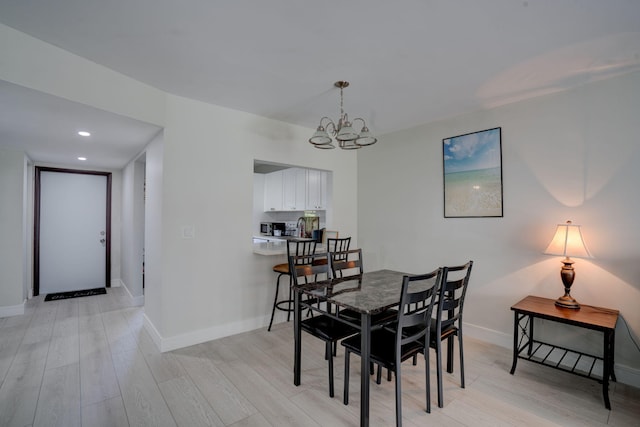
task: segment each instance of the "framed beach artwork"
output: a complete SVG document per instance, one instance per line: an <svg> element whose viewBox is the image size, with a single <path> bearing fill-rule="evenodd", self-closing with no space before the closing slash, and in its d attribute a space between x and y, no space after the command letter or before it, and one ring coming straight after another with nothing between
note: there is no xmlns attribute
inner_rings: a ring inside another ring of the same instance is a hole
<svg viewBox="0 0 640 427"><path fill-rule="evenodd" d="M444 218L483 217L503 217L502 167L501 152L501 127L466 134L443 139L444 206Z"/></svg>

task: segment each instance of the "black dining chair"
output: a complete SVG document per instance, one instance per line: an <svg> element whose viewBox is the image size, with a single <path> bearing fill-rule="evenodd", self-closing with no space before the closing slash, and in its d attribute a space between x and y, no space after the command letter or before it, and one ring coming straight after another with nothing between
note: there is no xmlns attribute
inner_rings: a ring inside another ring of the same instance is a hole
<svg viewBox="0 0 640 427"><path fill-rule="evenodd" d="M394 372L395 376L396 410L396 426L402 426L401 395L401 363L406 360L412 358L419 353L423 353L425 361L426 412L430 412L430 389L429 354L425 339L430 333L432 312L446 268L440 268L426 274L411 276L404 276L403 280L399 306L397 314L397 323L394 323L393 328L387 326L371 331L370 356L371 361ZM348 404L348 400L350 353L361 355L361 335L357 334L342 341L345 351L344 405Z"/></svg>
<svg viewBox="0 0 640 427"><path fill-rule="evenodd" d="M273 267L273 271L278 273L276 289L268 331L270 331L272 326L276 309L287 312L287 321L289 321L293 308L292 280L289 268L289 259L292 255L298 257L296 261L301 264L307 264L313 261L307 257L313 255L316 251L316 246L317 242L310 240L291 240L287 242L287 263L278 264ZM282 276L289 276L289 282L288 299L278 301L279 295L280 280Z"/></svg>
<svg viewBox="0 0 640 427"><path fill-rule="evenodd" d="M436 364L438 395L438 407L443 408L442 360L442 341L447 340L447 373L453 373L453 359L454 335L458 338L460 366L461 388L465 388L464 369L462 321L464 302L472 268L474 261L470 261L463 265L447 267L443 279L443 283L439 293L435 316L431 321L429 347L434 349L436 353Z"/></svg>
<svg viewBox="0 0 640 427"><path fill-rule="evenodd" d="M334 397L334 385L333 376L334 367L333 362L335 343L340 340L357 333L358 330L344 322L340 321L329 315L328 314L316 314L303 320L300 322L301 330L325 342L325 358L328 362L329 393L330 397ZM310 293L313 293L317 283L330 278L330 271L328 263L321 264L314 261L329 257L329 253L318 253L310 256L293 256L289 257L289 264L293 283L293 287L298 288L302 286L307 287ZM304 303L309 309L312 305L312 300L308 300ZM325 286L318 285L319 289Z"/></svg>
<svg viewBox="0 0 640 427"><path fill-rule="evenodd" d="M331 268L333 278L354 280L362 277L363 271L363 262L362 249L354 249L344 251L330 252ZM379 313L372 315L371 322L372 326L380 325L389 321L393 321L396 317L397 311L393 309L389 309ZM341 317L359 323L360 319L360 314L350 309L342 309L337 313Z"/></svg>

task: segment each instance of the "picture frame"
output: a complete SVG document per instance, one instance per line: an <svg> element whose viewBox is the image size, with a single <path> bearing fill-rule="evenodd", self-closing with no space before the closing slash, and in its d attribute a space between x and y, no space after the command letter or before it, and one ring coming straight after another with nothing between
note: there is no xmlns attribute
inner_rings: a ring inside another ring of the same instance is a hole
<svg viewBox="0 0 640 427"><path fill-rule="evenodd" d="M502 155L501 150L501 127L484 130L451 137L443 139L443 154L444 218L503 217Z"/></svg>

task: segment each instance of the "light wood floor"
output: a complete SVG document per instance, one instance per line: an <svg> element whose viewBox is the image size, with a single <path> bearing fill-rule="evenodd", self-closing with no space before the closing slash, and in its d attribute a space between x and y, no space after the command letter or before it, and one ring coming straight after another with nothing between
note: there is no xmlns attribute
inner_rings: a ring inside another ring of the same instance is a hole
<svg viewBox="0 0 640 427"><path fill-rule="evenodd" d="M293 345L291 323L278 324L271 332L262 329L163 354L159 353L143 328L143 308L130 307L124 289L109 289L107 295L48 302L39 297L29 301L26 315L0 319L0 426L7 426L292 426L359 426L359 363L352 363L350 405L342 405L344 353L340 348L336 364L336 398L328 397L327 370L320 341L303 333L303 364L302 385L296 388L292 382ZM432 414L424 412L424 365L404 363L402 377L404 426L472 426L640 426L640 390L620 384L611 385L612 411L604 409L599 383L521 361L514 376L509 374L511 351L465 337L466 389L460 389L457 373L445 376L445 408L437 408L434 373L432 383ZM371 384L371 426L394 425L394 383L383 380L381 385Z"/></svg>

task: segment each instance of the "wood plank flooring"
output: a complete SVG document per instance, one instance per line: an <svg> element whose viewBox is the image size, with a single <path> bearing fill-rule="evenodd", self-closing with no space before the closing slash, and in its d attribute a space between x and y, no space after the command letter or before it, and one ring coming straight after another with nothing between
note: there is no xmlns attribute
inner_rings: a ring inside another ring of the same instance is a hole
<svg viewBox="0 0 640 427"><path fill-rule="evenodd" d="M335 365L336 396L332 400L328 395L327 370L322 342L303 333L303 369L301 387L293 386L293 348L291 323L277 324L270 333L265 328L162 354L157 349L143 327L143 308L132 307L124 289L112 288L107 294L67 300L44 302L42 296L28 301L25 315L0 319L0 426L234 426L278 427L287 426L359 426L359 362L352 363L349 406L342 405L344 353L340 348ZM465 342L466 389L460 389L458 373L444 375L445 408L438 408L434 369L432 364L432 414L425 413L424 362L403 364L403 425L408 426L640 426L640 390L617 383L611 385L611 412L603 407L600 384L520 360L515 376L510 375L511 351L466 337ZM383 380L382 385L371 385L371 426L390 426L395 424L394 383Z"/></svg>

